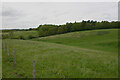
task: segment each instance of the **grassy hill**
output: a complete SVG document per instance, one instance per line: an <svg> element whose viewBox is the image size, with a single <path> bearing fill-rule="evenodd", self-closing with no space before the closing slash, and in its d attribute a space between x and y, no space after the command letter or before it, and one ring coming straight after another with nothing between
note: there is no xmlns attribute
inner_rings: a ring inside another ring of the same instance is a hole
<svg viewBox="0 0 120 80"><path fill-rule="evenodd" d="M85 31L73 32L64 34L51 36L47 37L45 37L34 39L34 40L38 41L49 42L53 43L62 44L66 45L79 47L82 48L88 48L92 49L105 51L112 52L117 52L118 50L118 29L105 29L101 30L93 30Z"/></svg>
<svg viewBox="0 0 120 80"><path fill-rule="evenodd" d="M83 31L75 32L64 34L46 37L34 39L32 40L21 40L9 39L3 40L3 44L5 42L9 47L10 57L8 60L7 51L3 52L2 57L3 65L2 63L3 69L3 77L6 78L32 78L33 68L33 60L37 61L36 62L36 77L39 78L109 78L107 77L112 78L118 77L118 60L117 47L118 49L117 42L117 37L118 37L117 33L117 29L112 29L108 30L101 30ZM13 49L16 48L16 55L17 65L15 70L14 66L14 56Z"/></svg>

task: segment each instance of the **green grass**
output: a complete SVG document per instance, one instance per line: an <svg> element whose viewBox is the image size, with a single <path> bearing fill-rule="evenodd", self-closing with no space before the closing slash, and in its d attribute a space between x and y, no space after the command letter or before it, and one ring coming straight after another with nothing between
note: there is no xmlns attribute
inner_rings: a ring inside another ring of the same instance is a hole
<svg viewBox="0 0 120 80"><path fill-rule="evenodd" d="M14 31L12 37L12 38L19 39L20 39L21 35L24 39L29 39L29 36L35 37L39 37L39 35L37 31L33 30L31 31ZM5 34L9 35L9 39L10 37L10 32L6 32L2 33Z"/></svg>
<svg viewBox="0 0 120 80"><path fill-rule="evenodd" d="M80 47L81 48L87 48L92 49L105 51L112 52L118 52L117 48L118 46L118 30L116 29L108 29L104 30L96 30L82 31L69 33L58 35L57 35L46 37L34 39L34 40L39 41L50 42L54 43L67 45Z"/></svg>
<svg viewBox="0 0 120 80"><path fill-rule="evenodd" d="M15 33L15 37L23 36L25 39L28 39L29 36L38 37L39 36L37 31L16 31Z"/></svg>
<svg viewBox="0 0 120 80"><path fill-rule="evenodd" d="M1 51L2 47L2 40L0 38L0 79L2 79L2 49Z"/></svg>
<svg viewBox="0 0 120 80"><path fill-rule="evenodd" d="M2 63L3 69L3 78L32 78L33 68L33 60L37 61L36 62L36 77L39 78L114 78L118 77L118 58L116 42L117 42L117 30L113 29L114 30L101 30L85 31L75 32L64 34L36 39L33 39L36 41L24 40L19 40L9 39L2 41L9 45L10 56L9 61L7 55L7 51L1 53L3 54L2 59L3 65ZM14 66L14 56L13 49L16 48L16 50L17 66L15 70Z"/></svg>

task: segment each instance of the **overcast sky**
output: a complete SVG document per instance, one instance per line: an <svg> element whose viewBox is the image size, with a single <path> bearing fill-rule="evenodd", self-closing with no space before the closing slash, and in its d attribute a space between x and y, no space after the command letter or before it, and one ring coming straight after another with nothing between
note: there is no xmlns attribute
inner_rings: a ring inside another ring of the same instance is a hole
<svg viewBox="0 0 120 80"><path fill-rule="evenodd" d="M3 8L2 14L3 25L2 23L3 27L1 28L6 29L14 29L29 28L33 27L32 28L36 27L41 24L63 24L67 22L73 22L77 21L79 22L83 20L95 20L100 21L104 20L113 21L118 20L118 3L116 2L70 2L72 3L66 2L56 2L52 3L48 2L5 2L2 4Z"/></svg>
<svg viewBox="0 0 120 80"><path fill-rule="evenodd" d="M0 0L3 2L118 2L120 0Z"/></svg>

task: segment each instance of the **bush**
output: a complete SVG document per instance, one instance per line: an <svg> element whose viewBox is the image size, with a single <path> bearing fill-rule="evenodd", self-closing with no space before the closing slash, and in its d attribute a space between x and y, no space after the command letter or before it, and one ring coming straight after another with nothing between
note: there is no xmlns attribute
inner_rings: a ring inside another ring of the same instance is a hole
<svg viewBox="0 0 120 80"><path fill-rule="evenodd" d="M14 32L12 31L9 32L9 36L12 40L14 36Z"/></svg>
<svg viewBox="0 0 120 80"><path fill-rule="evenodd" d="M25 39L22 35L18 38L21 39L25 40Z"/></svg>
<svg viewBox="0 0 120 80"><path fill-rule="evenodd" d="M30 35L29 34L28 39L31 39L36 38L34 36Z"/></svg>
<svg viewBox="0 0 120 80"><path fill-rule="evenodd" d="M2 39L6 39L10 37L9 36L8 34L2 34Z"/></svg>

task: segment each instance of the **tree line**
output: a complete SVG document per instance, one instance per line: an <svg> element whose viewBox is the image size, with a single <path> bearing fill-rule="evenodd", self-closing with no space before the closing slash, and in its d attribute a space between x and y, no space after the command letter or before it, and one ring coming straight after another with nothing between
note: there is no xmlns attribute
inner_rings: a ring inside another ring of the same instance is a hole
<svg viewBox="0 0 120 80"><path fill-rule="evenodd" d="M120 23L118 21L114 21L110 22L106 21L99 22L91 20L85 21L84 20L81 22L67 23L63 25L49 25L51 24L39 25L39 27L37 29L39 33L39 37L49 36L50 35L61 34L70 32L79 31L89 30L102 29L106 29L119 28L118 24Z"/></svg>
<svg viewBox="0 0 120 80"><path fill-rule="evenodd" d="M27 39L30 39L39 37L43 37L52 35L61 34L72 32L79 31L89 30L102 29L108 29L119 28L119 24L120 22L118 21L111 21L113 22L103 21L99 22L91 20L85 21L84 20L81 22L68 23L61 25L56 25L48 24L40 25L36 28L23 29L19 29L5 30L1 31L4 33L4 32L8 32L9 34L10 35L6 34L2 34L2 39L10 38L15 39L25 39L23 40ZM20 35L19 37L15 38L15 31L34 31L38 32L38 34L39 36L28 35L28 38L24 38L24 35Z"/></svg>

